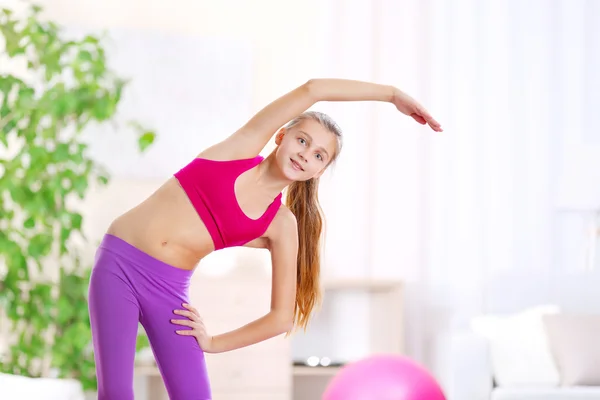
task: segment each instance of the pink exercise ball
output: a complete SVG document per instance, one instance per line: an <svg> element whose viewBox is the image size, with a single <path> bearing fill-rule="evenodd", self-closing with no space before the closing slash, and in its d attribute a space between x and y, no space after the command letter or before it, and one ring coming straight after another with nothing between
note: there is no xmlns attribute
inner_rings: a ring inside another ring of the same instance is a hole
<svg viewBox="0 0 600 400"><path fill-rule="evenodd" d="M354 362L343 367L329 383L321 400L446 400L443 392L433 376L423 367L409 358L397 355L387 355L376 355Z"/></svg>

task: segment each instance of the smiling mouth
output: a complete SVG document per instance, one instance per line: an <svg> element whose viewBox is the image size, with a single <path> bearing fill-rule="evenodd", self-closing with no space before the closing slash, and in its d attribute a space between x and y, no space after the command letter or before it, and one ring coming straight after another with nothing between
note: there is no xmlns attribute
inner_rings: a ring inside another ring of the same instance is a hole
<svg viewBox="0 0 600 400"><path fill-rule="evenodd" d="M303 171L304 171L304 170L300 164L294 160L290 158L291 161L295 168L300 170Z"/></svg>

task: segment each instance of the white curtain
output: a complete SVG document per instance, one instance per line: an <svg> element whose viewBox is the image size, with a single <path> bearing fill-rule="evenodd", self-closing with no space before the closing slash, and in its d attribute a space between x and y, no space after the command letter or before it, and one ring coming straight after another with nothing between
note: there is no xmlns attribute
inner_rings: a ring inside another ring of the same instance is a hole
<svg viewBox="0 0 600 400"><path fill-rule="evenodd" d="M600 53L599 2L579 0L509 0L365 0L361 1L327 0L322 9L322 75L369 80L398 86L422 102L442 124L446 132L437 134L405 117L388 104L324 104L317 107L331 113L346 132L346 147L336 169L323 186L322 201L328 217L327 274L403 279L406 283L405 306L407 354L426 363L432 358L430 343L438 333L465 327L471 317L479 313L513 311L534 304L552 302L568 308L589 309L597 302L598 272L584 263L588 224L593 211L600 208L600 141L597 112L600 105Z"/></svg>

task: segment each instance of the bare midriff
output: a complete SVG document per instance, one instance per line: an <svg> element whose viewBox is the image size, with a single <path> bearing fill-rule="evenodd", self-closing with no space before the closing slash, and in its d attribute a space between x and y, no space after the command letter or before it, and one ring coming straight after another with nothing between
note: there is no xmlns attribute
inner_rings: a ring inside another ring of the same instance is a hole
<svg viewBox="0 0 600 400"><path fill-rule="evenodd" d="M172 176L167 182L140 204L115 219L110 226L107 233L118 237L151 256L172 266L183 269L191 270L195 268L202 258L214 251L214 243L207 229L176 179Z"/></svg>

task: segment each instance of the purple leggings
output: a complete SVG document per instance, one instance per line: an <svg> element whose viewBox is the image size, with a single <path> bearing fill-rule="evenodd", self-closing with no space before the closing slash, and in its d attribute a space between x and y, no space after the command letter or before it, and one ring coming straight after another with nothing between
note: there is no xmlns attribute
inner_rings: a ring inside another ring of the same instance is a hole
<svg viewBox="0 0 600 400"><path fill-rule="evenodd" d="M141 251L119 238L106 234L97 252L89 289L89 309L98 383L98 400L130 400L134 399L133 388L134 360L139 320L146 331L158 366L170 398L174 400L211 400L211 391L203 352L194 337L177 335L174 330L190 328L172 324L169 320L182 317L173 314L173 310L182 308L182 303L189 302L188 291L192 271L177 268L160 261Z"/></svg>

